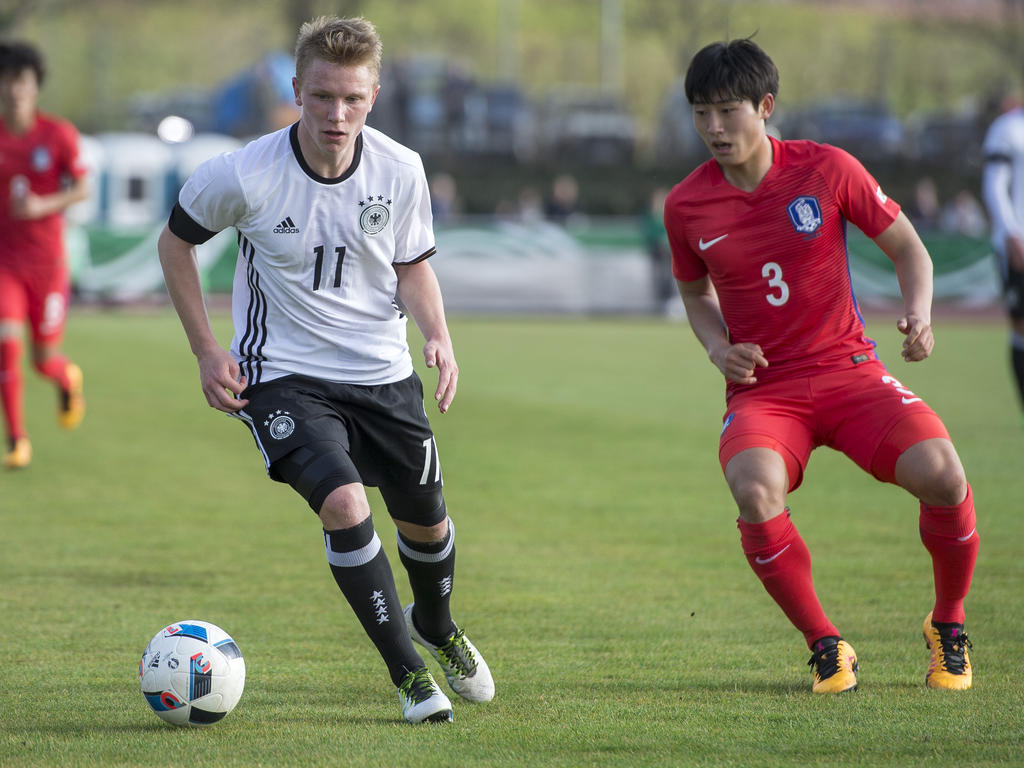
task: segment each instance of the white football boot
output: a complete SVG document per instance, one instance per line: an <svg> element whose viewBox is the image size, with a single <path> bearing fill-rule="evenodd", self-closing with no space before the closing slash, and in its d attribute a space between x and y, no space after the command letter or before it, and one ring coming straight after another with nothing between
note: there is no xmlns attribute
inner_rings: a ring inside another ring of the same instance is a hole
<svg viewBox="0 0 1024 768"><path fill-rule="evenodd" d="M441 666L447 681L454 692L464 699L475 702L486 702L492 700L495 690L493 678L483 657L461 629L457 628L444 644L439 646L431 643L421 636L413 622L413 603L404 608L404 616L411 638L429 651L432 656Z"/></svg>
<svg viewBox="0 0 1024 768"><path fill-rule="evenodd" d="M410 723L435 722L452 722L453 715L451 702L441 690L427 669L421 668L406 675L396 690L402 706L403 717Z"/></svg>

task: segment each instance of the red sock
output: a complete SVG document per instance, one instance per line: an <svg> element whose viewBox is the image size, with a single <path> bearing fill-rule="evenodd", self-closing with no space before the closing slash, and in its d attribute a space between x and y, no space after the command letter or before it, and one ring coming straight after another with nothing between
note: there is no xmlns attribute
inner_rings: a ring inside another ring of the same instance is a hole
<svg viewBox="0 0 1024 768"><path fill-rule="evenodd" d="M48 357L41 363L35 366L39 373L52 380L63 390L67 390L70 385L67 375L68 359L63 355L59 354L55 354Z"/></svg>
<svg viewBox="0 0 1024 768"><path fill-rule="evenodd" d="M840 636L839 632L825 614L813 586L810 553L791 520L788 508L783 514L759 524L737 521L741 536L741 545L751 567L771 596L796 628L802 632L809 648L817 640L827 636Z"/></svg>
<svg viewBox="0 0 1024 768"><path fill-rule="evenodd" d="M968 484L967 496L959 505L951 507L931 507L922 503L919 524L922 542L932 557L936 599L932 620L941 623L964 623L964 613L963 602L969 590L979 546L979 538L976 528L976 518L972 490Z"/></svg>
<svg viewBox="0 0 1024 768"><path fill-rule="evenodd" d="M23 380L20 368L21 342L19 338L5 338L0 341L0 396L2 400L8 435L12 440L26 435L23 406Z"/></svg>

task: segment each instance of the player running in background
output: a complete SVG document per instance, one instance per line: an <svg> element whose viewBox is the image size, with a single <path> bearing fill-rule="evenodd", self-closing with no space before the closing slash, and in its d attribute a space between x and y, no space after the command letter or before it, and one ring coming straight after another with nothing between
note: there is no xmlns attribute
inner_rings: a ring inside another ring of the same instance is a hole
<svg viewBox="0 0 1024 768"><path fill-rule="evenodd" d="M46 71L41 54L29 43L0 43L0 392L8 437L2 464L9 469L29 466L33 454L24 419L21 359L26 323L31 337L33 366L40 374L53 381L58 389L58 424L67 429L76 428L83 419L85 406L82 388L82 371L61 352L70 292L70 279L64 251L62 213L67 207L88 197L85 169L79 160L77 131L70 123L38 111L37 102Z"/></svg>
<svg viewBox="0 0 1024 768"><path fill-rule="evenodd" d="M988 131L983 145L984 165L982 191L992 225L992 243L999 260L1006 305L1011 325L1011 363L1020 398L1020 404L1024 408L1024 105L1014 103L994 120Z"/></svg>
<svg viewBox="0 0 1024 768"><path fill-rule="evenodd" d="M438 452L424 408L421 381L414 372L406 337L406 309L424 334L426 365L438 368L439 382L433 397L444 414L456 394L458 372L437 279L427 260L435 251L427 183L420 156L364 124L379 89L381 46L374 26L364 19L320 18L301 27L296 46L295 101L302 111L298 123L200 165L183 187L158 246L167 286L198 363L202 387L209 404L248 423L272 479L291 484L322 521L326 557L335 580L386 663L408 722L452 720L452 705L427 670L411 641L424 645L442 666L452 690L470 701L490 701L495 688L485 660L451 618L449 606L454 572L454 530L446 511ZM237 228L240 247L233 288L234 336L229 353L216 342L205 309L194 248L227 227ZM364 485L378 486L397 528L399 556L408 573L415 602L402 610L391 569L374 527Z"/></svg>
<svg viewBox="0 0 1024 768"><path fill-rule="evenodd" d="M839 692L857 688L857 654L826 615L815 593L809 551L791 519L786 496L800 485L811 450L824 444L844 453L879 480L898 484L920 500L919 534L932 557L936 600L923 626L931 657L925 679L931 688L966 689L972 684L963 603L969 589L978 548L973 499L961 463L941 421L922 399L902 385L879 361L852 296L845 237L847 221L862 229L894 262L905 305L897 326L905 336L902 354L907 362L926 359L935 344L931 327L932 271L930 258L906 216L853 157L838 148L805 141L778 141L765 133L778 90L778 73L772 60L749 38L706 46L692 59L684 83L694 122L712 157L673 189L664 206L674 268L692 329L727 382L726 408L719 450L720 463L738 508L741 546L752 569L812 650L813 692Z"/></svg>

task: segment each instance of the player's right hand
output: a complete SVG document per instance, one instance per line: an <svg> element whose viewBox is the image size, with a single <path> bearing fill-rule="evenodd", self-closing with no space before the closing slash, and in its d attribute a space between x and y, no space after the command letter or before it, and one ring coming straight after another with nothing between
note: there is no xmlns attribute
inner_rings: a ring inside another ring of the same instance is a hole
<svg viewBox="0 0 1024 768"><path fill-rule="evenodd" d="M236 413L248 404L248 400L236 398L247 387L246 377L240 375L240 368L232 356L224 348L217 347L197 356L202 388L209 406L226 413Z"/></svg>
<svg viewBox="0 0 1024 768"><path fill-rule="evenodd" d="M757 367L767 367L768 363L760 346L752 343L740 343L729 346L718 359L711 358L728 381L746 385L758 383L755 373Z"/></svg>

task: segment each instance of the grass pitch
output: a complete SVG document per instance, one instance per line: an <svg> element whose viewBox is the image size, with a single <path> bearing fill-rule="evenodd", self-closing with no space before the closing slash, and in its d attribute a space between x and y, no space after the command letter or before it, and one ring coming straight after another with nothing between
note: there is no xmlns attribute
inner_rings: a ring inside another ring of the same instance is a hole
<svg viewBox="0 0 1024 768"><path fill-rule="evenodd" d="M733 508L716 460L723 385L686 325L650 320L556 320L456 318L452 323L461 372L459 396L445 417L428 407L444 463L447 502L459 534L454 614L486 656L496 679L497 698L486 706L456 701L452 727L406 726L384 668L328 574L316 519L291 490L268 480L246 429L206 406L183 334L172 312L82 312L73 315L67 346L85 372L89 412L79 432L58 433L52 391L29 373L27 400L36 460L28 470L0 475L0 766L190 765L475 766L612 766L1019 765L1024 747L1021 676L1024 623L1020 610L1024 433L1009 379L1002 321L957 323L936 313L937 349L929 362L903 364L893 315L872 319L868 328L893 373L937 408L953 435L975 490L983 545L968 606L976 685L966 694L933 693L922 686L927 658L919 626L931 603L930 561L917 536L917 503L896 487L880 485L828 448L813 454L806 482L790 499L794 517L813 554L818 590L827 611L861 655L860 691L838 697L811 696L806 647L756 581L740 552ZM210 730L181 730L165 725L149 711L135 680L138 660L148 639L166 623L189 618L207 619L229 630L245 653L249 678L238 709ZM376 523L408 599L388 516L373 494ZM222 342L228 343L228 318L215 316ZM419 368L430 393L435 375Z"/></svg>

